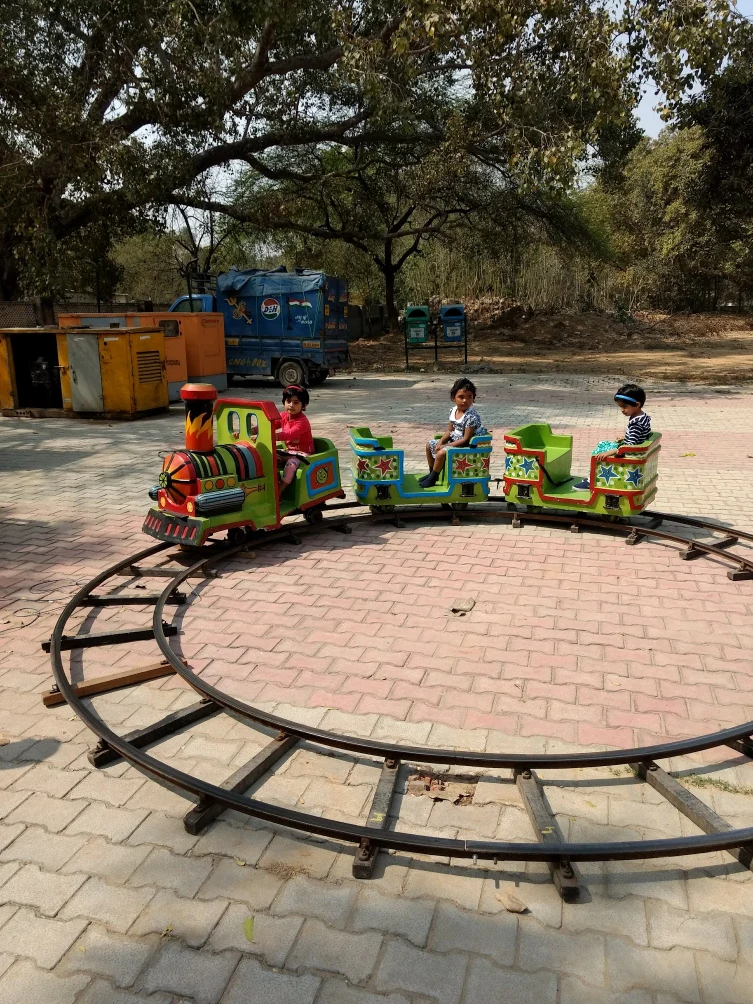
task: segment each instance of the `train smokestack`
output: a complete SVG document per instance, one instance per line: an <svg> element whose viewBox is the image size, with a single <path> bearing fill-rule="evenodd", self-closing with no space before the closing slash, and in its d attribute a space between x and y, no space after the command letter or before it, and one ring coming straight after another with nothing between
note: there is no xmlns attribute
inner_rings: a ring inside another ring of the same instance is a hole
<svg viewBox="0 0 753 1004"><path fill-rule="evenodd" d="M187 450L197 452L210 452L214 449L213 434L213 414L214 404L217 398L217 389L210 383L185 384L179 394L186 404L185 435L185 445Z"/></svg>

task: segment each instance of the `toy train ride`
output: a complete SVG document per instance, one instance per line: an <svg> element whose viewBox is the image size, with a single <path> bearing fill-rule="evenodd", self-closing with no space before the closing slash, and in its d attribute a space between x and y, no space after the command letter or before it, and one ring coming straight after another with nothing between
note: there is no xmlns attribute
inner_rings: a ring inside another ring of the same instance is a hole
<svg viewBox="0 0 753 1004"><path fill-rule="evenodd" d="M315 452L304 458L290 486L280 486L279 470L290 455L276 440L281 420L273 402L218 397L211 384L188 384L180 392L186 404L185 448L166 455L158 482L148 493L155 504L148 512L142 529L150 536L190 547L200 546L217 533L226 531L231 543L240 543L256 531L277 529L285 517L302 514L310 523L321 520L327 500L343 497L337 448L326 438L314 438ZM503 480L505 501L533 510L552 509L596 514L612 518L640 515L656 495L661 434L654 433L640 446L622 446L605 461L591 456L588 478L571 475L572 436L554 434L546 423L524 425L504 435L505 466ZM489 499L492 434L475 435L465 447L448 447L446 464L437 485L422 489L415 474L406 473L403 450L394 447L391 437L374 437L368 428L351 428L350 444L353 456L352 480L357 500L375 512L392 512L399 506L434 503L457 509Z"/></svg>

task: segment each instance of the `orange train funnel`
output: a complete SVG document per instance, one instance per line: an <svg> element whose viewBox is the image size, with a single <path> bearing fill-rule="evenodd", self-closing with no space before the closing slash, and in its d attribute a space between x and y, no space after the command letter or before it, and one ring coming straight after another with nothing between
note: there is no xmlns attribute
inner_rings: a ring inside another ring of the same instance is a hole
<svg viewBox="0 0 753 1004"><path fill-rule="evenodd" d="M185 436L185 445L187 450L197 452L210 452L214 449L213 434L213 417L214 403L217 398L217 390L212 384L202 383L184 385L180 392L180 396L186 403Z"/></svg>

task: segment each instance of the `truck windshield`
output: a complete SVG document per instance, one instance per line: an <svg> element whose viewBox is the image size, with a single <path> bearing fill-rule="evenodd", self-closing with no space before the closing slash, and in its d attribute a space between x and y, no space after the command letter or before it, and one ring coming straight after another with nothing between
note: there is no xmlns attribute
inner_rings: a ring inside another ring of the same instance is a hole
<svg viewBox="0 0 753 1004"><path fill-rule="evenodd" d="M191 312L191 304L188 297L182 300L173 308L173 312ZM202 298L199 296L193 296L193 312L202 312Z"/></svg>

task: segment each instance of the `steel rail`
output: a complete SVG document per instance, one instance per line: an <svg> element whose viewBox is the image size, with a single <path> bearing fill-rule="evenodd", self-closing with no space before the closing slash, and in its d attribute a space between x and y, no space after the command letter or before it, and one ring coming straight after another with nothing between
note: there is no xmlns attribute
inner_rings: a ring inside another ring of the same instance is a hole
<svg viewBox="0 0 753 1004"><path fill-rule="evenodd" d="M344 823L266 803L217 786L157 760L114 732L77 694L63 667L62 642L66 623L94 588L132 564L173 545L161 542L104 570L76 592L57 619L50 642L50 653L55 682L66 701L86 726L134 767L157 782L262 820L330 838L359 844L366 840L376 847L459 858L500 859L514 861L567 861L634 860L732 849L753 842L753 827L695 836L632 841L581 843L560 842L541 844L443 838ZM356 743L357 750L381 757L383 751L396 752L400 760L429 759L456 764L477 763L475 757L453 751L441 751L373 743L308 728L252 709L245 717L271 724L311 742L349 748L345 743ZM169 582L156 605L161 609L177 585L210 561L223 560L243 550L246 544L216 549L180 571ZM574 758L566 754L535 758L518 755L505 758L509 763L531 767L594 765L593 753ZM627 751L614 751L594 755L603 763L624 762L628 759L652 759L652 751L687 751L688 741ZM753 723L689 741L695 749L710 748L751 731ZM154 635L162 640L173 667L202 693L208 685L190 671L186 677L184 663L175 664L159 622ZM285 536L284 532L269 534L269 542ZM227 707L226 696L216 692L223 700L217 702ZM606 522L605 528L614 529L614 525ZM498 756L492 765L500 766ZM685 544L685 538L674 538Z"/></svg>
<svg viewBox="0 0 753 1004"><path fill-rule="evenodd" d="M200 560L197 565L189 566L168 583L154 607L153 624L155 638L163 654L177 672L192 688L221 706L247 719L311 742L360 754L421 763L448 763L463 766L505 768L549 769L625 765L640 760L656 760L708 749L750 736L753 732L753 721L702 736L649 746L618 750L586 752L579 754L495 754L404 745L338 734L292 721L254 707L206 682L185 663L171 647L163 629L164 608L171 593L202 564ZM708 545L699 545L700 550L738 565L742 559ZM617 529L627 536L634 527L587 519L587 525L612 530ZM687 540L660 530L646 528L647 535L686 545ZM573 523L573 516L561 517L536 513L527 517L537 521ZM349 518L354 522L361 520L369 522L383 518L369 513ZM401 513L401 518L420 519L429 515L425 510L418 513ZM473 510L473 514L506 517L514 513L493 513ZM745 559L752 570L753 562Z"/></svg>

